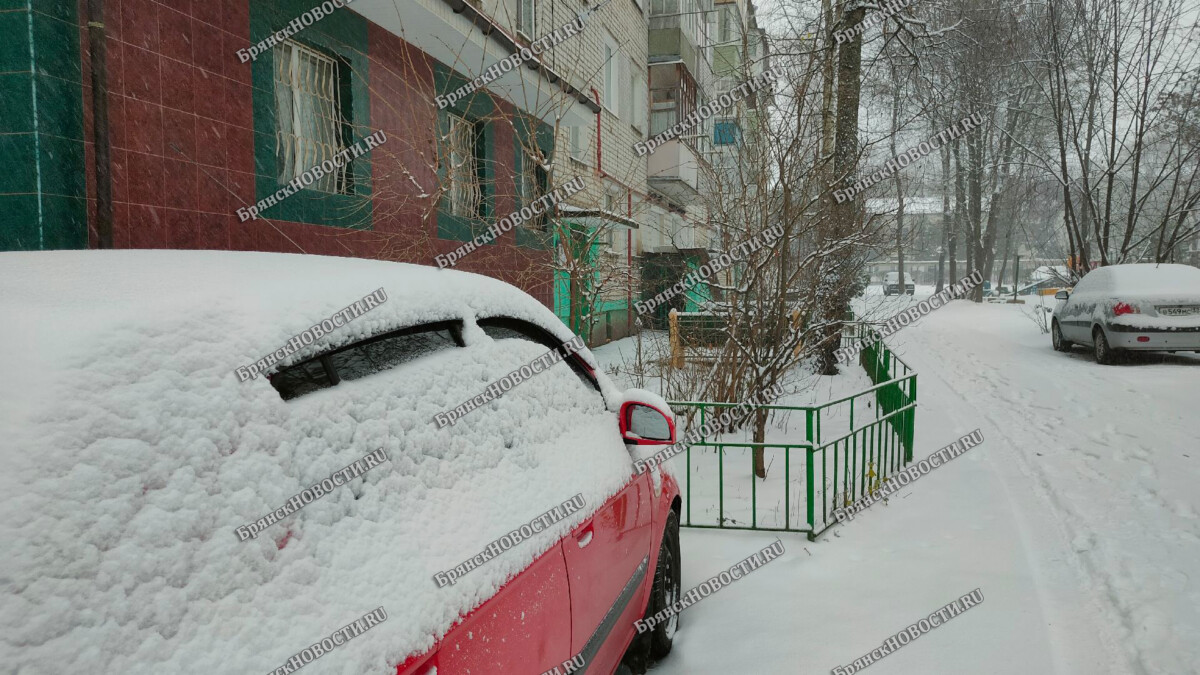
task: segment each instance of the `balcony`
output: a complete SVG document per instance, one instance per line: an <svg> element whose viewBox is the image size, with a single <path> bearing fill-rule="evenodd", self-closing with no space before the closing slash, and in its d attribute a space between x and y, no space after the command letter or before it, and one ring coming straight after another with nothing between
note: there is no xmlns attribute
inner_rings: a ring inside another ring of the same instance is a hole
<svg viewBox="0 0 1200 675"><path fill-rule="evenodd" d="M480 3L461 0L358 0L349 6L352 10L460 73L469 82L494 65L520 50L521 42L480 9ZM578 126L590 123L599 107L580 87L575 86L536 58L513 69L486 85L486 90L520 109L534 114L551 123L559 116L565 126ZM563 94L570 104L562 108Z"/></svg>
<svg viewBox="0 0 1200 675"><path fill-rule="evenodd" d="M701 160L696 152L683 140L673 139L660 146L648 157L647 174L648 181L651 187L673 199L686 202L693 200L700 194L701 184Z"/></svg>
<svg viewBox="0 0 1200 675"><path fill-rule="evenodd" d="M651 0L648 33L648 59L650 63L682 61L693 76L710 69L702 49L708 44L707 25L703 18L705 10L711 9L711 0Z"/></svg>

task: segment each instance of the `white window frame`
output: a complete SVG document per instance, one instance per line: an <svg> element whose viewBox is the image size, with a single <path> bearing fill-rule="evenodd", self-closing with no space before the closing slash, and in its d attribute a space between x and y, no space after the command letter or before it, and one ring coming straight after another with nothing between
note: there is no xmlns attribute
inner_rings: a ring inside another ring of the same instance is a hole
<svg viewBox="0 0 1200 675"><path fill-rule="evenodd" d="M606 192L604 198L605 212L609 214L616 214L619 207L619 195L612 192ZM614 224L610 223L606 225L607 231L607 241L609 253L619 253L617 246L617 235L618 229Z"/></svg>
<svg viewBox="0 0 1200 675"><path fill-rule="evenodd" d="M569 155L571 159L582 164L587 164L587 153L588 145L584 136L586 129L582 126L572 126L568 128L568 145Z"/></svg>
<svg viewBox="0 0 1200 675"><path fill-rule="evenodd" d="M533 40L536 33L536 22L537 4L536 0L516 0L517 6L515 29L518 34L529 40Z"/></svg>
<svg viewBox="0 0 1200 675"><path fill-rule="evenodd" d="M602 101L603 107L615 116L619 117L618 111L620 102L619 92L620 88L620 75L622 56L616 41L609 33L604 33L602 39L602 56L604 60L601 69L603 96Z"/></svg>
<svg viewBox="0 0 1200 675"><path fill-rule="evenodd" d="M718 14L718 25L716 42L719 44L724 44L735 40L735 36L740 32L736 19L737 17L736 13L737 7L736 3L727 3L720 5L721 10Z"/></svg>
<svg viewBox="0 0 1200 675"><path fill-rule="evenodd" d="M647 109L648 83L646 76L646 68L639 69L630 61L629 83L631 94L631 113L630 125L644 137L647 129L648 115Z"/></svg>

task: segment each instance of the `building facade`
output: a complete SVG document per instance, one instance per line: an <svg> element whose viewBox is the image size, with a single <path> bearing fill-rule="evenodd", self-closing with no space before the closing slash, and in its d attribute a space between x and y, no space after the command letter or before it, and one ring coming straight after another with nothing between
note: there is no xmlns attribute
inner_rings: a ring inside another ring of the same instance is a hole
<svg viewBox="0 0 1200 675"><path fill-rule="evenodd" d="M641 282L646 256L682 255L694 268L716 242L704 206L716 132L725 122L711 119L643 157L633 147L670 126L713 97L716 14L710 0L612 0L574 5L534 0L354 0L341 6L316 0L102 0L103 57L95 62L107 82L105 96L93 95L91 16L83 0L46 0L0 8L0 84L4 92L0 128L0 152L10 168L0 180L0 251L96 248L109 239L115 248L195 248L342 255L427 264L485 233L489 226L579 176L586 186L551 209L463 255L455 267L502 278L533 294L594 345L638 329L632 302L656 294ZM562 39L552 48L522 53L550 34ZM693 307L708 296L702 287L686 297Z"/></svg>

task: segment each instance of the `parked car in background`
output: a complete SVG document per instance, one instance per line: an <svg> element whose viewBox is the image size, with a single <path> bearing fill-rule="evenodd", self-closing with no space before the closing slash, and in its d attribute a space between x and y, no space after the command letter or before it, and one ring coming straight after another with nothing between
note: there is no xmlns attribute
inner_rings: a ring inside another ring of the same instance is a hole
<svg viewBox="0 0 1200 675"><path fill-rule="evenodd" d="M543 304L506 282L466 272L354 258L209 251L58 251L0 254L6 277L0 304L5 316L36 316L37 330L4 330L0 350L22 356L7 363L0 393L0 458L9 487L0 493L5 535L0 559L5 607L21 607L25 622L52 627L63 639L31 641L5 656L6 665L28 673L92 672L261 673L292 671L295 658L357 617L381 607L382 623L321 658L328 671L386 675L542 674L573 660L579 672L611 675L622 665L668 654L677 618L638 635L634 622L672 605L680 596L679 487L666 466L638 473L633 464L676 440L673 416L663 399L647 391L616 389L587 348L562 348L576 337ZM264 372L240 377L248 363Z"/></svg>
<svg viewBox="0 0 1200 675"><path fill-rule="evenodd" d="M1101 267L1089 272L1071 291L1061 290L1055 296L1057 303L1052 315L1051 330L1053 348L1059 351L1069 351L1074 344L1090 346L1098 363L1109 364L1123 351L1200 351L1200 269L1180 264L1128 264Z"/></svg>
<svg viewBox="0 0 1200 675"><path fill-rule="evenodd" d="M1066 283L1060 279L1052 278L1048 278L1020 287L1017 291L1017 295L1021 296L1040 295L1054 295L1066 287Z"/></svg>
<svg viewBox="0 0 1200 675"><path fill-rule="evenodd" d="M1002 303L1007 302L1013 299L1013 290L1012 286L1000 285L991 289L990 294L985 292L984 298L987 302L998 303Z"/></svg>
<svg viewBox="0 0 1200 675"><path fill-rule="evenodd" d="M898 272L890 272L886 274L884 284L884 296L904 294L915 295L915 285L910 274L905 273L904 278L904 289L900 288Z"/></svg>

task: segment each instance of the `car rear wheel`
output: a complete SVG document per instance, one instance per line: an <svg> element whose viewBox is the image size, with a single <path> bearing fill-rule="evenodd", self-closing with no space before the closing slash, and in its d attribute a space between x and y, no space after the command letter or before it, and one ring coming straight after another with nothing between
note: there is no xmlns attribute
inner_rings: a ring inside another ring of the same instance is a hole
<svg viewBox="0 0 1200 675"><path fill-rule="evenodd" d="M680 568L679 523L676 511L670 509L656 567L651 599L648 605L647 616L652 616L658 612L670 607L680 599ZM651 633L651 658L660 659L668 655L672 648L673 638L678 626L679 614L674 614L665 621L655 627Z"/></svg>
<svg viewBox="0 0 1200 675"><path fill-rule="evenodd" d="M1100 327L1093 328L1093 347L1095 359L1097 363L1106 365L1114 363L1115 358L1114 350L1110 346L1103 331Z"/></svg>
<svg viewBox="0 0 1200 675"><path fill-rule="evenodd" d="M1071 351L1072 343L1064 339L1062 335L1059 323L1056 319L1052 323L1052 340L1053 348L1057 351L1066 352Z"/></svg>

